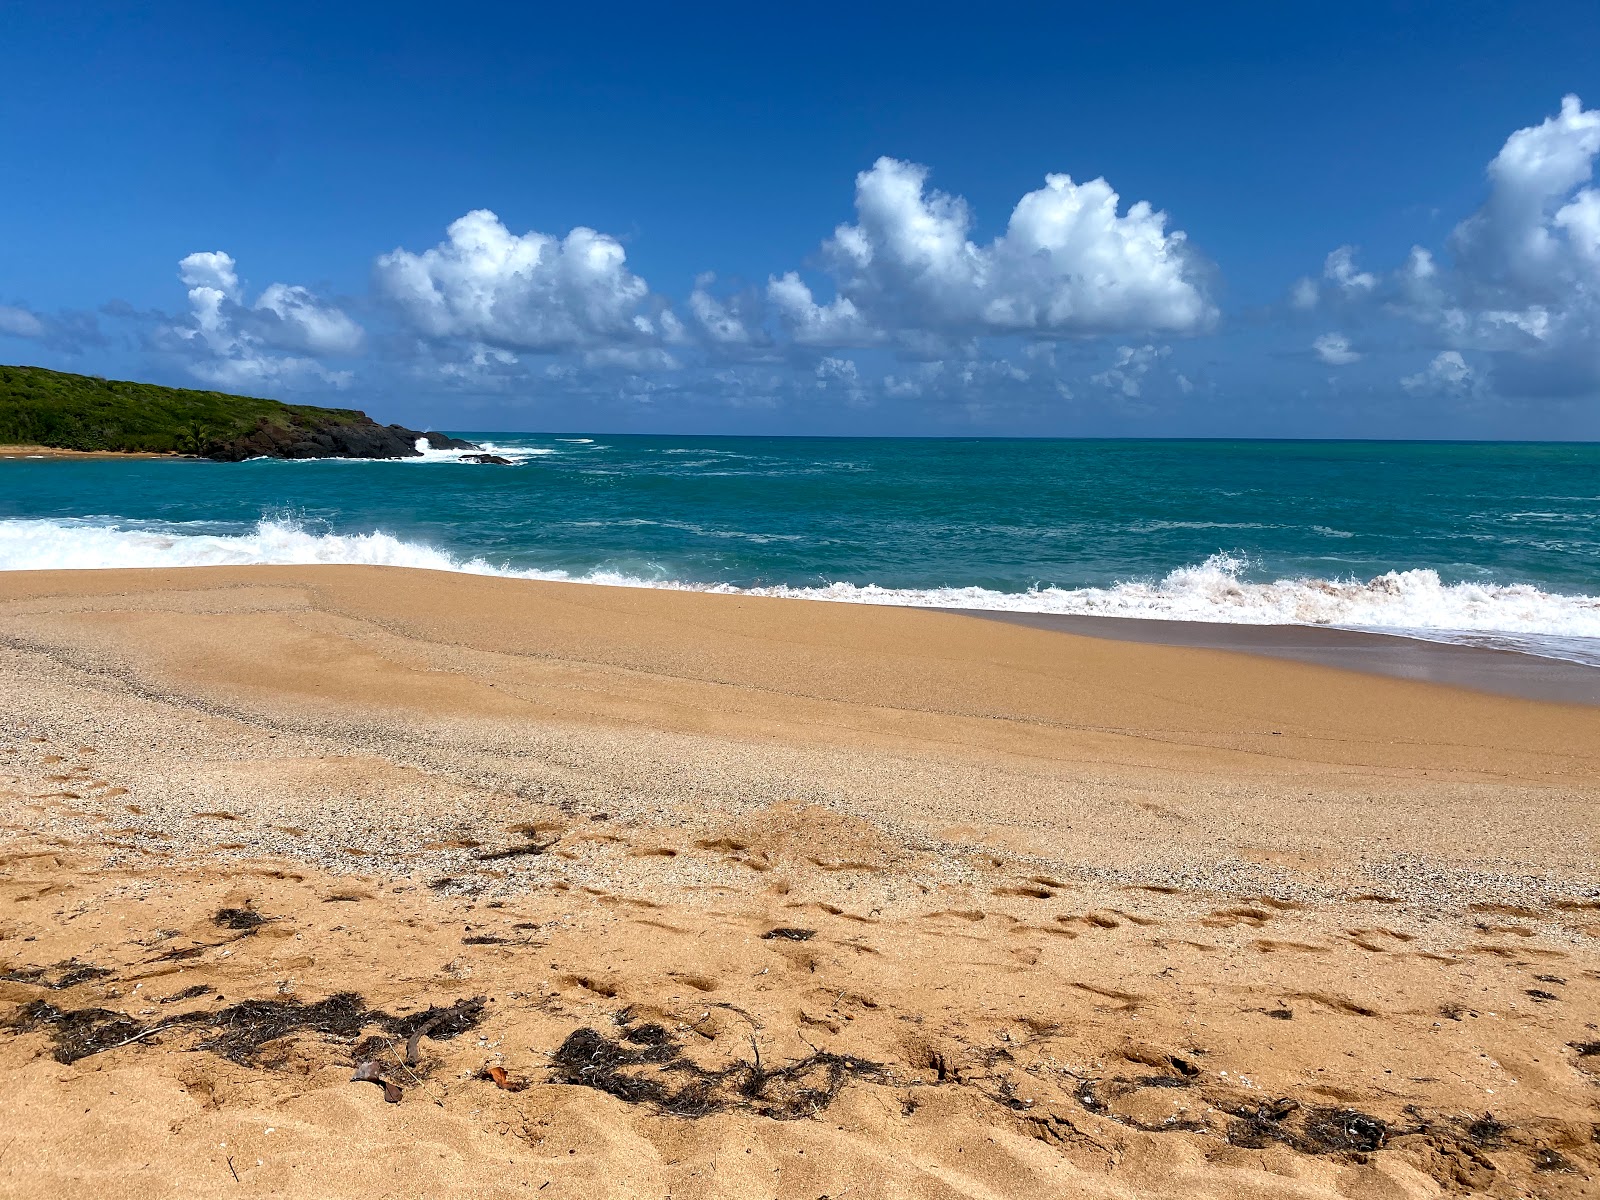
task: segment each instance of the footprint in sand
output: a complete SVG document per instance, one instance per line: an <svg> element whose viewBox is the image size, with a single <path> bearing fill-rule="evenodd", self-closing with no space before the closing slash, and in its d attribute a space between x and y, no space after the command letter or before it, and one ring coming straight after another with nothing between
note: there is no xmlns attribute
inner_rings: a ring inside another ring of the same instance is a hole
<svg viewBox="0 0 1600 1200"><path fill-rule="evenodd" d="M1382 954L1397 948L1393 943L1409 943L1416 939L1411 935L1380 927L1351 929L1345 931L1345 939L1364 951Z"/></svg>
<svg viewBox="0 0 1600 1200"><path fill-rule="evenodd" d="M1229 928L1244 924L1251 928L1260 928L1272 919L1273 913L1260 908L1240 906L1215 911L1199 922L1204 926L1212 928Z"/></svg>

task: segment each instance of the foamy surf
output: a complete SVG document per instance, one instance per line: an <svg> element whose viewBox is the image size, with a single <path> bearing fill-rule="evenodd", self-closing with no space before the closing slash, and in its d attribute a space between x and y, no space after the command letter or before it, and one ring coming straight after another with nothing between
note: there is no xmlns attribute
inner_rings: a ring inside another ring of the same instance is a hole
<svg viewBox="0 0 1600 1200"><path fill-rule="evenodd" d="M1154 580L1129 580L1105 587L1039 587L1014 593L979 587L900 588L839 582L818 586L748 587L636 575L600 567L583 573L515 567L402 539L380 531L351 534L313 531L293 520L263 519L245 533L198 532L189 527L107 519L49 520L0 520L0 570L21 570L199 566L347 564L393 566L515 578L912 607L953 608L1266 625L1314 625L1390 633L1422 639L1494 647L1600 667L1600 596L1555 594L1527 584L1445 583L1433 569L1390 571L1367 580L1306 578L1259 581L1247 579L1248 562L1222 553Z"/></svg>
<svg viewBox="0 0 1600 1200"><path fill-rule="evenodd" d="M508 459L513 466L560 452L551 447L533 447L521 444L510 445L491 442L478 442L475 450L434 449L426 437L417 439L415 446L418 453L413 457L388 459L350 458L283 459L266 456L257 457L245 461L296 464L322 464L379 463L412 465L435 464L453 464L476 465L472 457L486 453Z"/></svg>

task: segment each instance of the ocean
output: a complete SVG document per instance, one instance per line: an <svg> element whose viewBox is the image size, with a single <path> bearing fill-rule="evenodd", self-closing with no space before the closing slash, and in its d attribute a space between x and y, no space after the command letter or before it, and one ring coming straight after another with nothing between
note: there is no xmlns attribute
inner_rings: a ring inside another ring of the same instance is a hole
<svg viewBox="0 0 1600 1200"><path fill-rule="evenodd" d="M87 568L267 563L367 563L609 584L746 592L837 601L1247 623L1324 625L1511 649L1600 666L1600 444L743 438L465 433L515 465L481 466L431 449L419 460L214 463L165 459L0 460L0 569Z"/></svg>

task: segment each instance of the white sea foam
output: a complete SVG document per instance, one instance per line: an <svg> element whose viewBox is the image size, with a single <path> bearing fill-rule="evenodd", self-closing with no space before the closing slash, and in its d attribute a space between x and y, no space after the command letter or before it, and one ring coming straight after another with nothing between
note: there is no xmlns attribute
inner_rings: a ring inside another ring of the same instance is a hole
<svg viewBox="0 0 1600 1200"><path fill-rule="evenodd" d="M514 464L522 463L534 458L558 454L558 450L548 447L533 447L519 444L509 445L487 442L476 443L477 450L434 449L427 438L418 438L415 444L418 456L394 459L350 458L284 459L262 456L249 460L256 462L279 462L299 465L335 463L401 464L408 465L454 463L463 463L470 455L489 453L506 458Z"/></svg>
<svg viewBox="0 0 1600 1200"><path fill-rule="evenodd" d="M1259 582L1246 579L1247 562L1219 554L1158 579L1072 589L1044 587L1013 593L978 587L897 588L839 583L808 587L780 586L742 589L599 569L583 574L515 568L397 538L387 533L341 534L309 530L291 519L265 519L245 533L200 533L175 525L93 518L72 520L0 519L0 570L329 563L399 566L476 574L845 602L1253 624L1301 624L1384 631L1433 640L1499 647L1600 666L1600 597L1551 593L1528 584L1444 583L1433 570L1392 571L1368 580L1305 578Z"/></svg>

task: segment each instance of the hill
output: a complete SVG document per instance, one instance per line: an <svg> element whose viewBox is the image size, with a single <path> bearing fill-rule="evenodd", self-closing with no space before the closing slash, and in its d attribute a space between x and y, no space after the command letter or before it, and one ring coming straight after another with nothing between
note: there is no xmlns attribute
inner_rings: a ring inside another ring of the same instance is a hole
<svg viewBox="0 0 1600 1200"><path fill-rule="evenodd" d="M26 366L0 366L0 444L35 445L75 450L176 453L233 462L252 457L313 458L333 457L392 458L416 456L415 440L426 435L434 448L477 449L473 445L430 431L415 431L396 425L380 425L362 411L287 404L268 399L97 378Z"/></svg>

